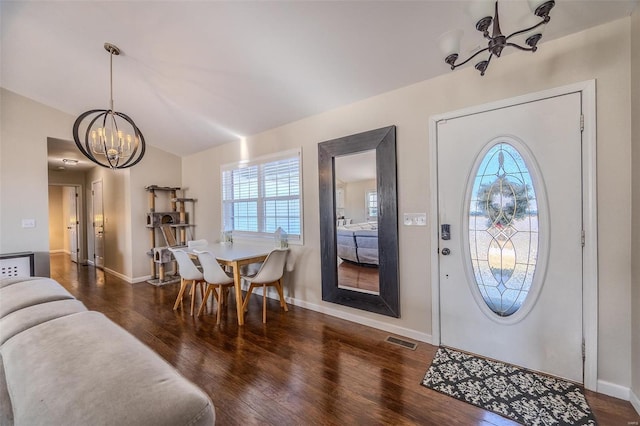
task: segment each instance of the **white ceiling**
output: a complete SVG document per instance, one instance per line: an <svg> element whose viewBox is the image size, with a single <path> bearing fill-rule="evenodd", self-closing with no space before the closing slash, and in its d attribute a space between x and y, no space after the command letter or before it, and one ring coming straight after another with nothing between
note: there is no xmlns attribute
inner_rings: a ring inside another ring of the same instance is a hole
<svg viewBox="0 0 640 426"><path fill-rule="evenodd" d="M149 144L181 156L196 152L384 92L450 72L438 49L437 40L442 33L455 28L465 29L463 54L483 42L468 13L469 1L348 1L229 1L207 2L183 1L127 1L121 2L77 1L34 2L0 1L1 47L0 84L7 89L76 116L86 110L108 108L109 55L103 48L104 42L115 43L123 53L114 59L114 108L133 117ZM629 15L639 0L557 0L541 43L542 50L545 41ZM501 0L501 27L506 34L519 28L531 14L524 0ZM500 64L496 59L487 72Z"/></svg>

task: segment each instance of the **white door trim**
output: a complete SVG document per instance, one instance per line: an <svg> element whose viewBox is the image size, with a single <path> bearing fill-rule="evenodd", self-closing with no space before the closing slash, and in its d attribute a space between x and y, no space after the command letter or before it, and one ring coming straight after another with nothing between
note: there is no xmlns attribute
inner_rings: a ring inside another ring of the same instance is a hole
<svg viewBox="0 0 640 426"><path fill-rule="evenodd" d="M77 234L79 251L78 254L78 263L86 264L87 260L86 259L88 256L85 249L85 236L84 236L86 225L85 214L86 216L83 194L83 184L63 183L49 183L48 186L71 187L75 187L78 195L77 199L78 217L78 221L79 221Z"/></svg>
<svg viewBox="0 0 640 426"><path fill-rule="evenodd" d="M92 251L93 255L93 260L89 262L96 266L97 266L96 257L96 241L95 222L94 217L95 219L94 201L95 203L94 185L99 183L101 187L101 198L100 203L102 207L103 229L103 264L98 268L105 268L104 261L104 227L105 223L104 218L104 186L103 179L99 177L99 179L92 181L90 190L91 198L91 222L93 249Z"/></svg>
<svg viewBox="0 0 640 426"><path fill-rule="evenodd" d="M582 93L582 112L584 116L584 129L582 135L583 199L582 203L583 213L583 223L585 234L585 245L583 251L583 327L585 346L584 377L584 387L597 392L598 312L598 273L597 202L596 159L596 80L590 80L569 85L471 107L429 117L429 133L430 149L429 153L431 202L430 206L434 219L430 232L432 250L430 255L432 298L432 341L435 346L441 343L440 328L440 300L439 273L438 190L437 149L437 122L458 117L540 100L547 98L578 92Z"/></svg>

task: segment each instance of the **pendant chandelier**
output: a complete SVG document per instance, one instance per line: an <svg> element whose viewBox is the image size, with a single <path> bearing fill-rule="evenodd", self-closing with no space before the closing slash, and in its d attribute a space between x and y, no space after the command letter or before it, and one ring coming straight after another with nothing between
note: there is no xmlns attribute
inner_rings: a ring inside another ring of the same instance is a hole
<svg viewBox="0 0 640 426"><path fill-rule="evenodd" d="M110 43L105 43L104 47L110 57L110 102L108 110L96 109L87 111L81 114L76 120L73 127L73 135L75 143L82 153L93 162L103 167L114 169L121 169L130 167L138 163L145 154L145 140L140 130L129 116L123 113L115 111L113 97L113 55L120 55L120 48Z"/></svg>
<svg viewBox="0 0 640 426"><path fill-rule="evenodd" d="M484 52L488 52L488 58L484 54L483 59L475 63L475 67L483 76L493 56L500 57L504 47L513 47L520 50L535 52L537 48L537 44L542 36L541 32L536 30L550 21L549 13L555 5L555 0L528 0L529 5L535 16L542 20L532 26L514 32L506 36L501 33L498 9L498 0L495 1L495 7L493 7L493 0L476 0L473 4L475 6L476 17L479 18L476 24L476 29L481 32L488 41L488 46L478 51L464 61L457 63L460 51L461 30L451 31L440 37L440 46L445 56L445 61L453 70L469 62ZM526 47L509 40L513 38L524 34ZM489 30L492 25L491 36Z"/></svg>

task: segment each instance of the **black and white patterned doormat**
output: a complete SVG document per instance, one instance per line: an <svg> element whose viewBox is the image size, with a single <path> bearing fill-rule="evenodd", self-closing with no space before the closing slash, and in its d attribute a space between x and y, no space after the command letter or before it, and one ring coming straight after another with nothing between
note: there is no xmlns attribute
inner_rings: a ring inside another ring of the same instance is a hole
<svg viewBox="0 0 640 426"><path fill-rule="evenodd" d="M511 365L475 356L440 346L422 382L424 386L487 410L491 411L528 426L549 425L597 425L596 421L583 393L580 386L563 380L536 373Z"/></svg>

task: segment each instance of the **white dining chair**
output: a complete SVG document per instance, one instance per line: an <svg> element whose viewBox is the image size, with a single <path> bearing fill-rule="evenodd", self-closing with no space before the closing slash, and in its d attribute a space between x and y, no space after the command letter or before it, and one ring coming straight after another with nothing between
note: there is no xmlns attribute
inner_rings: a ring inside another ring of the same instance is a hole
<svg viewBox="0 0 640 426"><path fill-rule="evenodd" d="M193 240L187 241L187 247L191 249L205 247L208 245L208 241L205 239L199 239L197 240Z"/></svg>
<svg viewBox="0 0 640 426"><path fill-rule="evenodd" d="M243 312L246 310L250 297L254 288L258 286L262 286L263 292L263 323L266 323L266 287L271 286L275 287L278 293L281 307L286 311L289 311L283 293L282 280L288 249L274 249L267 257L257 273L252 276L242 276L243 279L250 283L250 285L243 303Z"/></svg>
<svg viewBox="0 0 640 426"><path fill-rule="evenodd" d="M217 318L218 325L221 319L221 312L226 302L229 287L233 287L234 283L234 278L226 273L222 268L213 254L207 251L193 250L197 254L199 261L203 268L203 273L206 284L206 290L204 294L203 301L208 300L209 295L213 292L214 298L218 301ZM201 315L206 305L203 303L198 311L197 316ZM215 290L217 286L217 293Z"/></svg>
<svg viewBox="0 0 640 426"><path fill-rule="evenodd" d="M182 300L187 287L191 282L191 288L190 292L191 296L191 307L190 314L194 314L196 291L199 284L201 294L203 298L203 304L207 303L205 302L203 285L204 283L204 277L202 272L200 272L187 253L182 249L169 248L178 264L179 269L179 273L181 277L181 285L173 310L177 310L178 306L182 306Z"/></svg>

